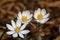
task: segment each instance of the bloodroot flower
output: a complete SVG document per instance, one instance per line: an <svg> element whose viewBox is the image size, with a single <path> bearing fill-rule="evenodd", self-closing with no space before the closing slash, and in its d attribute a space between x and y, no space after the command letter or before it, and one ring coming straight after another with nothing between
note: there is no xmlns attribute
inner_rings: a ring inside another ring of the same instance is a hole
<svg viewBox="0 0 60 40"><path fill-rule="evenodd" d="M12 19L11 22L12 25L6 24L7 27L10 31L7 32L8 35L12 35L14 37L18 37L18 35L22 38L24 38L24 35L22 34L26 34L30 32L29 30L24 30L27 24L23 24L21 27L21 23L19 19L18 21L17 19L16 24Z"/></svg>
<svg viewBox="0 0 60 40"><path fill-rule="evenodd" d="M23 23L27 23L31 21L32 19L32 14L30 14L30 11L26 10L28 11L24 11L21 13L20 11L17 18Z"/></svg>
<svg viewBox="0 0 60 40"><path fill-rule="evenodd" d="M35 9L34 15L34 19L35 17L36 21L42 24L46 22L49 18L48 19L49 14L50 13L46 14L46 10L44 9L41 10L39 7L36 11Z"/></svg>

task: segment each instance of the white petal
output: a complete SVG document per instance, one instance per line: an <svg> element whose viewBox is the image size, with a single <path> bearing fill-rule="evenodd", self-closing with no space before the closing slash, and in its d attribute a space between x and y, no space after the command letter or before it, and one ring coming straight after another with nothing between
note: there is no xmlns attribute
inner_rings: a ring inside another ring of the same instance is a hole
<svg viewBox="0 0 60 40"><path fill-rule="evenodd" d="M46 10L44 9L42 9L41 12L43 15L43 17L46 13Z"/></svg>
<svg viewBox="0 0 60 40"><path fill-rule="evenodd" d="M22 34L26 34L30 32L29 30L25 30L21 31Z"/></svg>
<svg viewBox="0 0 60 40"><path fill-rule="evenodd" d="M26 11L26 14L24 15L26 15L28 19L32 17L32 13L31 15L29 10L27 13Z"/></svg>
<svg viewBox="0 0 60 40"><path fill-rule="evenodd" d="M35 9L34 16L34 18L37 19L37 16L40 12L41 14L41 9L39 7L36 11Z"/></svg>
<svg viewBox="0 0 60 40"><path fill-rule="evenodd" d="M25 23L26 24L22 25L20 30L26 29L25 28L27 24Z"/></svg>
<svg viewBox="0 0 60 40"><path fill-rule="evenodd" d="M25 11L23 11L22 14L22 16L25 15Z"/></svg>
<svg viewBox="0 0 60 40"><path fill-rule="evenodd" d="M20 11L18 14L18 16L21 20L22 15Z"/></svg>
<svg viewBox="0 0 60 40"><path fill-rule="evenodd" d="M26 24L27 24L33 19L31 18L28 20L27 20Z"/></svg>
<svg viewBox="0 0 60 40"><path fill-rule="evenodd" d="M29 19L28 20L24 22L22 20L22 23L27 24L33 19L31 18Z"/></svg>
<svg viewBox="0 0 60 40"><path fill-rule="evenodd" d="M28 17L28 19L32 18L33 15L31 13Z"/></svg>
<svg viewBox="0 0 60 40"><path fill-rule="evenodd" d="M26 11L23 11L22 16L27 16L27 19L29 19L30 13L27 9Z"/></svg>
<svg viewBox="0 0 60 40"><path fill-rule="evenodd" d="M16 19L21 21L20 17L16 17L18 18Z"/></svg>
<svg viewBox="0 0 60 40"><path fill-rule="evenodd" d="M14 29L11 25L7 24L6 25L9 30L14 30Z"/></svg>
<svg viewBox="0 0 60 40"><path fill-rule="evenodd" d="M41 9L39 8L35 11L35 15L39 14L41 11Z"/></svg>
<svg viewBox="0 0 60 40"><path fill-rule="evenodd" d="M20 26L19 27L21 26L21 21L19 20L16 21L16 26Z"/></svg>
<svg viewBox="0 0 60 40"><path fill-rule="evenodd" d="M37 19L37 14L36 9L34 13L34 18Z"/></svg>
<svg viewBox="0 0 60 40"><path fill-rule="evenodd" d="M35 21L39 22L41 21L37 20Z"/></svg>
<svg viewBox="0 0 60 40"><path fill-rule="evenodd" d="M24 35L20 33L19 32L19 36L22 38L24 38Z"/></svg>
<svg viewBox="0 0 60 40"><path fill-rule="evenodd" d="M37 12L41 12L41 9L39 8L38 7Z"/></svg>
<svg viewBox="0 0 60 40"><path fill-rule="evenodd" d="M42 18L45 18L49 17L49 13L47 14Z"/></svg>
<svg viewBox="0 0 60 40"><path fill-rule="evenodd" d="M12 20L11 19L11 23L14 28L16 27L14 26L16 26L14 21Z"/></svg>
<svg viewBox="0 0 60 40"><path fill-rule="evenodd" d="M18 37L18 35L19 34L15 33L11 36L16 37Z"/></svg>
<svg viewBox="0 0 60 40"><path fill-rule="evenodd" d="M46 22L46 20L47 22L49 18L45 18L47 19L40 20L41 25L42 24Z"/></svg>
<svg viewBox="0 0 60 40"><path fill-rule="evenodd" d="M26 15L24 16L26 16L30 15L30 11L28 10L22 12L22 16Z"/></svg>
<svg viewBox="0 0 60 40"><path fill-rule="evenodd" d="M41 9L39 8L38 7L36 15L40 14L41 13Z"/></svg>
<svg viewBox="0 0 60 40"><path fill-rule="evenodd" d="M7 32L6 33L6 34L10 35L16 32L14 31L9 31Z"/></svg>
<svg viewBox="0 0 60 40"><path fill-rule="evenodd" d="M30 11L28 10L26 10L25 13L29 15L30 15Z"/></svg>

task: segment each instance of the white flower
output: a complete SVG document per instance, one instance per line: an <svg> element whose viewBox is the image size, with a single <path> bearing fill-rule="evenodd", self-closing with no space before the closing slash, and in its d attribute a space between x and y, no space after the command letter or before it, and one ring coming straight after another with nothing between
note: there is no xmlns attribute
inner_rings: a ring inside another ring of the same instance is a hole
<svg viewBox="0 0 60 40"><path fill-rule="evenodd" d="M21 12L23 13L19 12L18 15L17 19L21 21L23 23L27 23L31 21L32 19L32 14L29 13L31 12L27 10L25 11Z"/></svg>
<svg viewBox="0 0 60 40"><path fill-rule="evenodd" d="M26 34L30 32L29 30L24 30L27 24L23 24L21 27L21 23L18 19L16 22L16 24L12 19L11 22L12 25L6 24L7 27L10 31L7 32L8 35L12 35L14 37L18 37L18 35L22 38L24 38L24 35L22 34Z"/></svg>
<svg viewBox="0 0 60 40"><path fill-rule="evenodd" d="M36 11L35 9L34 15L34 19L35 17L36 21L42 24L46 22L47 20L48 22L49 17L48 19L49 14L50 13L46 14L46 10L44 9L41 10L39 7Z"/></svg>

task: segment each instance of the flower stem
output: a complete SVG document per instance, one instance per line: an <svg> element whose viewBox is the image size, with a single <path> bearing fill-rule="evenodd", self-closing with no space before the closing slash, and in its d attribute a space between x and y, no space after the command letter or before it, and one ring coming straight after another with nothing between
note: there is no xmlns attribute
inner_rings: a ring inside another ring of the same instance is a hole
<svg viewBox="0 0 60 40"><path fill-rule="evenodd" d="M39 36L37 40L42 40L41 36Z"/></svg>
<svg viewBox="0 0 60 40"><path fill-rule="evenodd" d="M27 40L27 34L26 34L23 40Z"/></svg>

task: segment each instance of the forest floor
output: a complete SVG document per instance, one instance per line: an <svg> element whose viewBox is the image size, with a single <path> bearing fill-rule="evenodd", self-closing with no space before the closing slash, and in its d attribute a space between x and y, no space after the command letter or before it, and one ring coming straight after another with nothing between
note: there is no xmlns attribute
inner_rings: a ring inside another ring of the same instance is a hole
<svg viewBox="0 0 60 40"><path fill-rule="evenodd" d="M60 30L59 32L60 28L59 30L60 26L60 0L0 0L0 39L3 40L24 40L20 38L13 38L9 35L8 35L5 33L4 33L6 29L6 24L11 22L12 18L13 19L15 20L17 16L19 11L21 11L21 12L25 10L31 10L29 11L33 14L35 10L37 10L39 8L44 9L42 8L46 9L47 13L49 13L50 14L49 19L45 24L41 25L38 24L40 23L32 22L33 25L31 26L36 26L36 30L35 28L30 26L30 25L28 25L29 27L26 28L29 29L30 29L32 33L28 35L28 36L27 40L37 40L38 33L39 34L40 34L42 38L42 40L60 40Z"/></svg>

